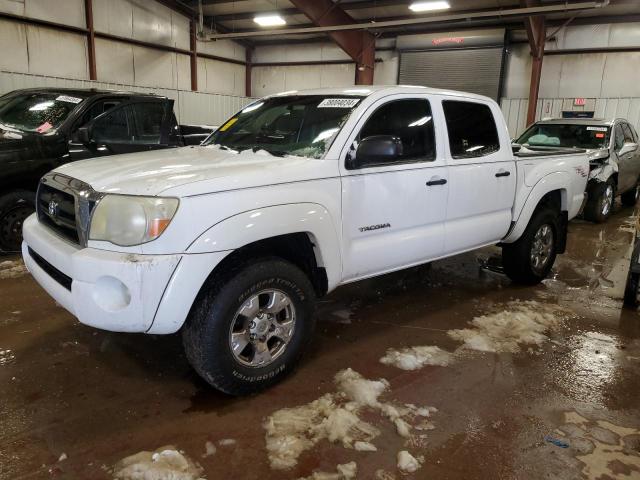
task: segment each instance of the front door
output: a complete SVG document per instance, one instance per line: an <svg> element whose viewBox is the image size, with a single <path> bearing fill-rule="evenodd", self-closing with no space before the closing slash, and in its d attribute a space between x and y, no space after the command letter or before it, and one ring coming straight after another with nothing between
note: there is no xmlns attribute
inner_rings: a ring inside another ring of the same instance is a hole
<svg viewBox="0 0 640 480"><path fill-rule="evenodd" d="M442 106L447 127L449 172L449 195L447 211L445 242L445 253L450 254L461 252L501 240L506 234L512 221L512 209L515 197L517 171L506 132L501 140L494 118L500 114L498 108L495 104L479 101L461 101L454 98L442 100Z"/></svg>
<svg viewBox="0 0 640 480"><path fill-rule="evenodd" d="M343 275L346 280L353 280L425 262L442 255L448 186L447 169L442 152L438 151L431 102L427 96L394 95L380 100L368 109L358 123L348 143L352 148L349 154L353 155L358 142L371 136L390 135L401 139L403 153L392 162L359 165L356 158L355 168L348 169L347 163L342 163L343 247Z"/></svg>

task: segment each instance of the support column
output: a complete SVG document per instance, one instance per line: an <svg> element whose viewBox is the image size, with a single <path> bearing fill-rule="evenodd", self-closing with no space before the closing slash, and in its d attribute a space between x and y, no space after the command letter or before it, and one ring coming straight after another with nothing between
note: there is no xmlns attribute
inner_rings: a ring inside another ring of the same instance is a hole
<svg viewBox="0 0 640 480"><path fill-rule="evenodd" d="M253 48L247 47L245 49L245 96L250 97L252 96L252 62Z"/></svg>
<svg viewBox="0 0 640 480"><path fill-rule="evenodd" d="M192 18L190 21L190 65L191 87L191 91L198 91L197 65L197 39L196 35L197 29L196 19Z"/></svg>
<svg viewBox="0 0 640 480"><path fill-rule="evenodd" d="M356 62L355 85L373 85L374 76L375 54L375 38L366 32L362 32L363 36L362 42L363 48L359 57L360 60Z"/></svg>
<svg viewBox="0 0 640 480"><path fill-rule="evenodd" d="M90 80L97 80L96 62L95 45L95 35L93 19L92 0L85 0L85 13L87 33L87 46L88 58L89 74Z"/></svg>
<svg viewBox="0 0 640 480"><path fill-rule="evenodd" d="M525 19L525 27L532 57L532 64L529 96L526 125L528 126L535 122L535 118L541 77L546 37L545 16L533 16ZM541 5L539 0L521 0L522 7L533 7Z"/></svg>

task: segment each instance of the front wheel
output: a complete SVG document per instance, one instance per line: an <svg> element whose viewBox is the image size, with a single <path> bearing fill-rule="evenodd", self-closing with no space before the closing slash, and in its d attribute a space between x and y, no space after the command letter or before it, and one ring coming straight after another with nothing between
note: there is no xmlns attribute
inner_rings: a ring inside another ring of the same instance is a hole
<svg viewBox="0 0 640 480"><path fill-rule="evenodd" d="M8 253L14 253L20 250L22 242L22 226L27 217L35 211L35 197L34 193L26 191L14 191L0 196L0 251Z"/></svg>
<svg viewBox="0 0 640 480"><path fill-rule="evenodd" d="M597 223L603 223L608 219L612 212L614 206L615 196L615 185L610 178L607 182L596 183L589 188L587 203L585 207L584 214L585 219Z"/></svg>
<svg viewBox="0 0 640 480"><path fill-rule="evenodd" d="M502 246L503 267L506 273L513 282L528 285L537 284L547 276L553 266L556 257L560 227L559 226L559 216L557 211L551 208L542 208L533 215L521 238L512 244L506 244Z"/></svg>
<svg viewBox="0 0 640 480"><path fill-rule="evenodd" d="M240 269L226 281L213 282L209 289L198 299L183 330L183 343L188 360L201 377L216 389L232 395L245 395L267 388L280 380L293 369L312 333L314 325L313 313L315 300L314 290L307 276L293 264L279 259L258 260Z"/></svg>

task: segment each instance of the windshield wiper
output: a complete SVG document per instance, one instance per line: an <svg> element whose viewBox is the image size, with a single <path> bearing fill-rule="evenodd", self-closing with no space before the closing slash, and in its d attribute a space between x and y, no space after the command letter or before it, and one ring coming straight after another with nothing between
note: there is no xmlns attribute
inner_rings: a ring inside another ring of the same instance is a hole
<svg viewBox="0 0 640 480"><path fill-rule="evenodd" d="M263 150L274 156L279 157L283 157L289 154L286 151L272 150L261 147L252 147L253 154L261 150Z"/></svg>

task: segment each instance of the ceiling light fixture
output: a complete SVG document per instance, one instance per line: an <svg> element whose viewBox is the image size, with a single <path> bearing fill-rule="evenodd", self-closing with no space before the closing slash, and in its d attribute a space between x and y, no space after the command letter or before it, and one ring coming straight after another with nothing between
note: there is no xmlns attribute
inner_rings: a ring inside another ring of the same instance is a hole
<svg viewBox="0 0 640 480"><path fill-rule="evenodd" d="M421 12L441 10L449 9L450 5L448 1L423 1L412 3L408 8L414 12Z"/></svg>
<svg viewBox="0 0 640 480"><path fill-rule="evenodd" d="M286 23L285 19L279 15L273 14L275 15L269 15L257 16L254 18L254 22L263 27L280 26L285 25Z"/></svg>

